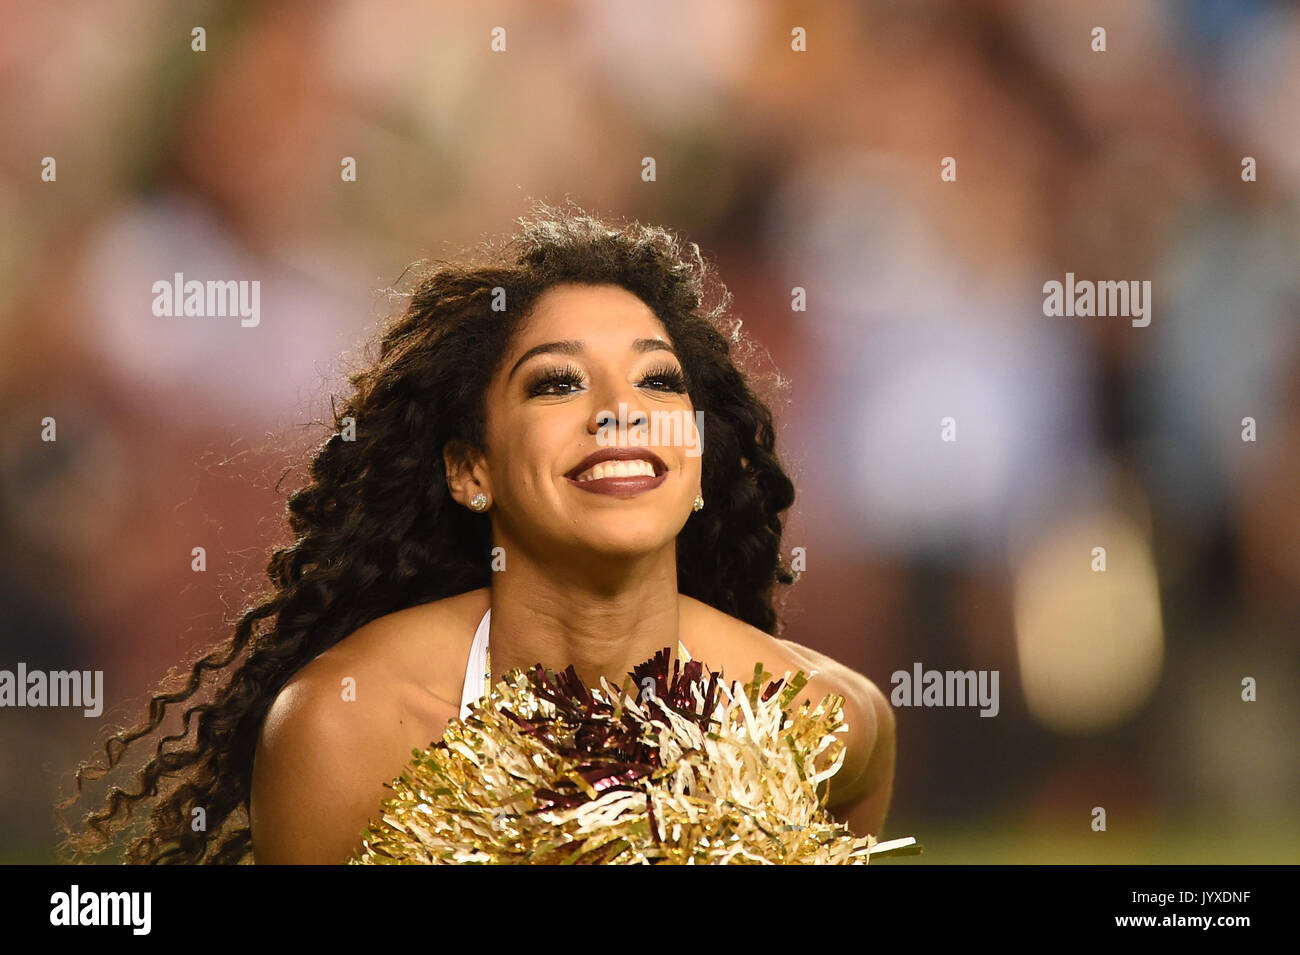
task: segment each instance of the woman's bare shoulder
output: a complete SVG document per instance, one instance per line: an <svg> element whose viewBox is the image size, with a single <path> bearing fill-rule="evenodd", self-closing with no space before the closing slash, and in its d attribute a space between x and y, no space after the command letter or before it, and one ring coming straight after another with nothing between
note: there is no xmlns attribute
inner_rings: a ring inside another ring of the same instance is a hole
<svg viewBox="0 0 1300 955"><path fill-rule="evenodd" d="M787 643L746 622L697 599L679 595L682 639L688 650L711 668L720 669L729 680L740 679L745 682L752 678L755 663L762 662L766 670L778 676L788 670L797 670L801 665L790 652Z"/></svg>
<svg viewBox="0 0 1300 955"><path fill-rule="evenodd" d="M408 717L435 711L439 702L457 709L474 625L468 618L488 598L484 589L398 610L369 622L301 667L281 690L267 715L263 735L289 719L338 728L357 727L363 735L403 724Z"/></svg>
<svg viewBox="0 0 1300 955"><path fill-rule="evenodd" d="M849 750L843 778L853 778L865 768L881 732L892 728L892 717L886 697L870 679L824 653L786 639L776 637L707 604L682 595L681 611L683 641L690 652L712 668L720 669L727 680L747 682L753 677L755 664L761 662L766 670L776 678L802 670L809 679L794 705L807 702L816 707L829 693L843 698L842 719L849 727L847 738Z"/></svg>
<svg viewBox="0 0 1300 955"><path fill-rule="evenodd" d="M342 669L359 668L370 672L385 671L396 677L416 677L426 683L439 683L438 677L456 675L457 696L474 629L489 604L489 591L484 588L406 608L381 616L359 628L322 653L300 670L296 676L310 682L327 676L330 680ZM459 656L462 665L458 671L454 661Z"/></svg>
<svg viewBox="0 0 1300 955"><path fill-rule="evenodd" d="M852 685L860 689L870 680L826 654L790 640L776 637L756 627L698 600L681 595L683 631L693 630L701 647L718 650L719 657L747 659L746 672L727 675L749 679L755 662L762 662L767 670L779 677L787 670L796 671L802 669L806 674L815 669L821 677L847 686ZM692 645L685 640L689 651Z"/></svg>
<svg viewBox="0 0 1300 955"><path fill-rule="evenodd" d="M375 619L301 668L274 699L260 730L255 758L251 813L256 858L265 862L340 862L359 846L360 832L377 814L387 783L398 776L415 750L431 744L459 710L459 681L449 674L468 656L468 640L459 632L475 602L471 594L410 608Z"/></svg>

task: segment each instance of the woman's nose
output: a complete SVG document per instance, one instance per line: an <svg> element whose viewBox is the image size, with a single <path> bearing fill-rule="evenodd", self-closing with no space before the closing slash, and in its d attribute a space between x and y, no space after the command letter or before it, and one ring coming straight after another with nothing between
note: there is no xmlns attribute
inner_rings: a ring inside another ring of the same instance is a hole
<svg viewBox="0 0 1300 955"><path fill-rule="evenodd" d="M595 434L602 428L622 427L633 428L645 428L649 421L649 413L641 404L635 388L630 384L624 384L593 390L594 404L588 423L589 432Z"/></svg>
<svg viewBox="0 0 1300 955"><path fill-rule="evenodd" d="M639 428L644 429L649 423L649 413L643 409L631 408L625 400L622 408L602 408L594 412L588 419L588 432L594 434L598 433L602 428L606 429L619 427L621 423L629 429Z"/></svg>

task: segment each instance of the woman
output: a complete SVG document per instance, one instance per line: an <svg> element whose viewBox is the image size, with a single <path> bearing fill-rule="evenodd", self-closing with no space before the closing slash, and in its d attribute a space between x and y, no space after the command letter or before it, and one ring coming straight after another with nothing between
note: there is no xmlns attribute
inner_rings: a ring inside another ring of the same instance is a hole
<svg viewBox="0 0 1300 955"><path fill-rule="evenodd" d="M846 758L830 789L829 810L857 835L879 834L892 789L894 732L891 709L871 681L818 653L780 638L772 590L795 579L781 561L781 518L794 492L775 455L771 415L730 358L730 339L718 331L729 297L706 309L712 278L697 249L662 229L635 224L616 228L577 211L542 208L489 265L441 267L421 279L404 314L384 331L378 361L350 379L356 390L311 465L312 482L288 499L294 544L274 552L268 569L275 593L243 615L229 641L194 665L186 691L154 696L148 720L108 743L109 769L131 742L157 731L167 706L191 700L206 669L225 673L211 702L187 708L185 746L153 757L139 773L134 794L115 790L68 846L94 852L125 824L135 803L157 792L147 831L128 845L128 862L342 863L361 846L361 834L415 749L424 749L485 685L477 664L485 643L493 676L538 663L558 671L571 664L590 687L604 677L617 686L635 665L678 644L729 679L749 679L758 660L772 673L818 670L798 699L844 696ZM76 782L104 774L105 767L81 767Z"/></svg>

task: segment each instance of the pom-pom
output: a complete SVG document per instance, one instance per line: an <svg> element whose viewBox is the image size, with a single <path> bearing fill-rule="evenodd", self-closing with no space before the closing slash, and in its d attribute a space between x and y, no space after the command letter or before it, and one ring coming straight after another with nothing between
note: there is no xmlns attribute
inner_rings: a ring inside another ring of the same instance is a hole
<svg viewBox="0 0 1300 955"><path fill-rule="evenodd" d="M620 691L603 678L599 689L585 687L571 666L560 676L538 664L530 671L513 669L462 719L451 720L441 740L419 752L392 787L395 795L383 801L381 820L365 830L363 848L350 864L866 864L877 843L873 836L857 838L826 814L828 783L844 762L844 743L836 737L844 697L828 694L818 706L789 709L808 679L801 670L790 679L772 679L759 663L749 684L726 684L694 659L668 673L667 649L634 669ZM907 850L913 839L890 842L889 848Z"/></svg>

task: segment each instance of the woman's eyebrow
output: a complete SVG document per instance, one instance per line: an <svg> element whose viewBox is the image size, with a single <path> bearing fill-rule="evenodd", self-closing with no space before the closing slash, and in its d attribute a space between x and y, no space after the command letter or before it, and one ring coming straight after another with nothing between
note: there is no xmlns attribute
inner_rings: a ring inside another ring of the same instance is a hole
<svg viewBox="0 0 1300 955"><path fill-rule="evenodd" d="M642 353L658 350L665 350L676 357L676 352L668 342L655 338L645 338L635 340L632 344L633 350Z"/></svg>
<svg viewBox="0 0 1300 955"><path fill-rule="evenodd" d="M515 363L507 377L507 382L511 379L520 366L530 359L539 355L549 353L555 353L571 355L581 352L584 346L582 342L573 340L562 340L540 344L529 349Z"/></svg>
<svg viewBox="0 0 1300 955"><path fill-rule="evenodd" d="M580 353L585 347L585 342L574 340L559 340L540 344L529 349L515 363L507 377L507 382L512 378L520 366L530 359L539 355L547 353L572 355ZM667 351L675 356L675 351L669 343L661 339L653 338L635 339L631 346L634 351L641 353L659 350Z"/></svg>

